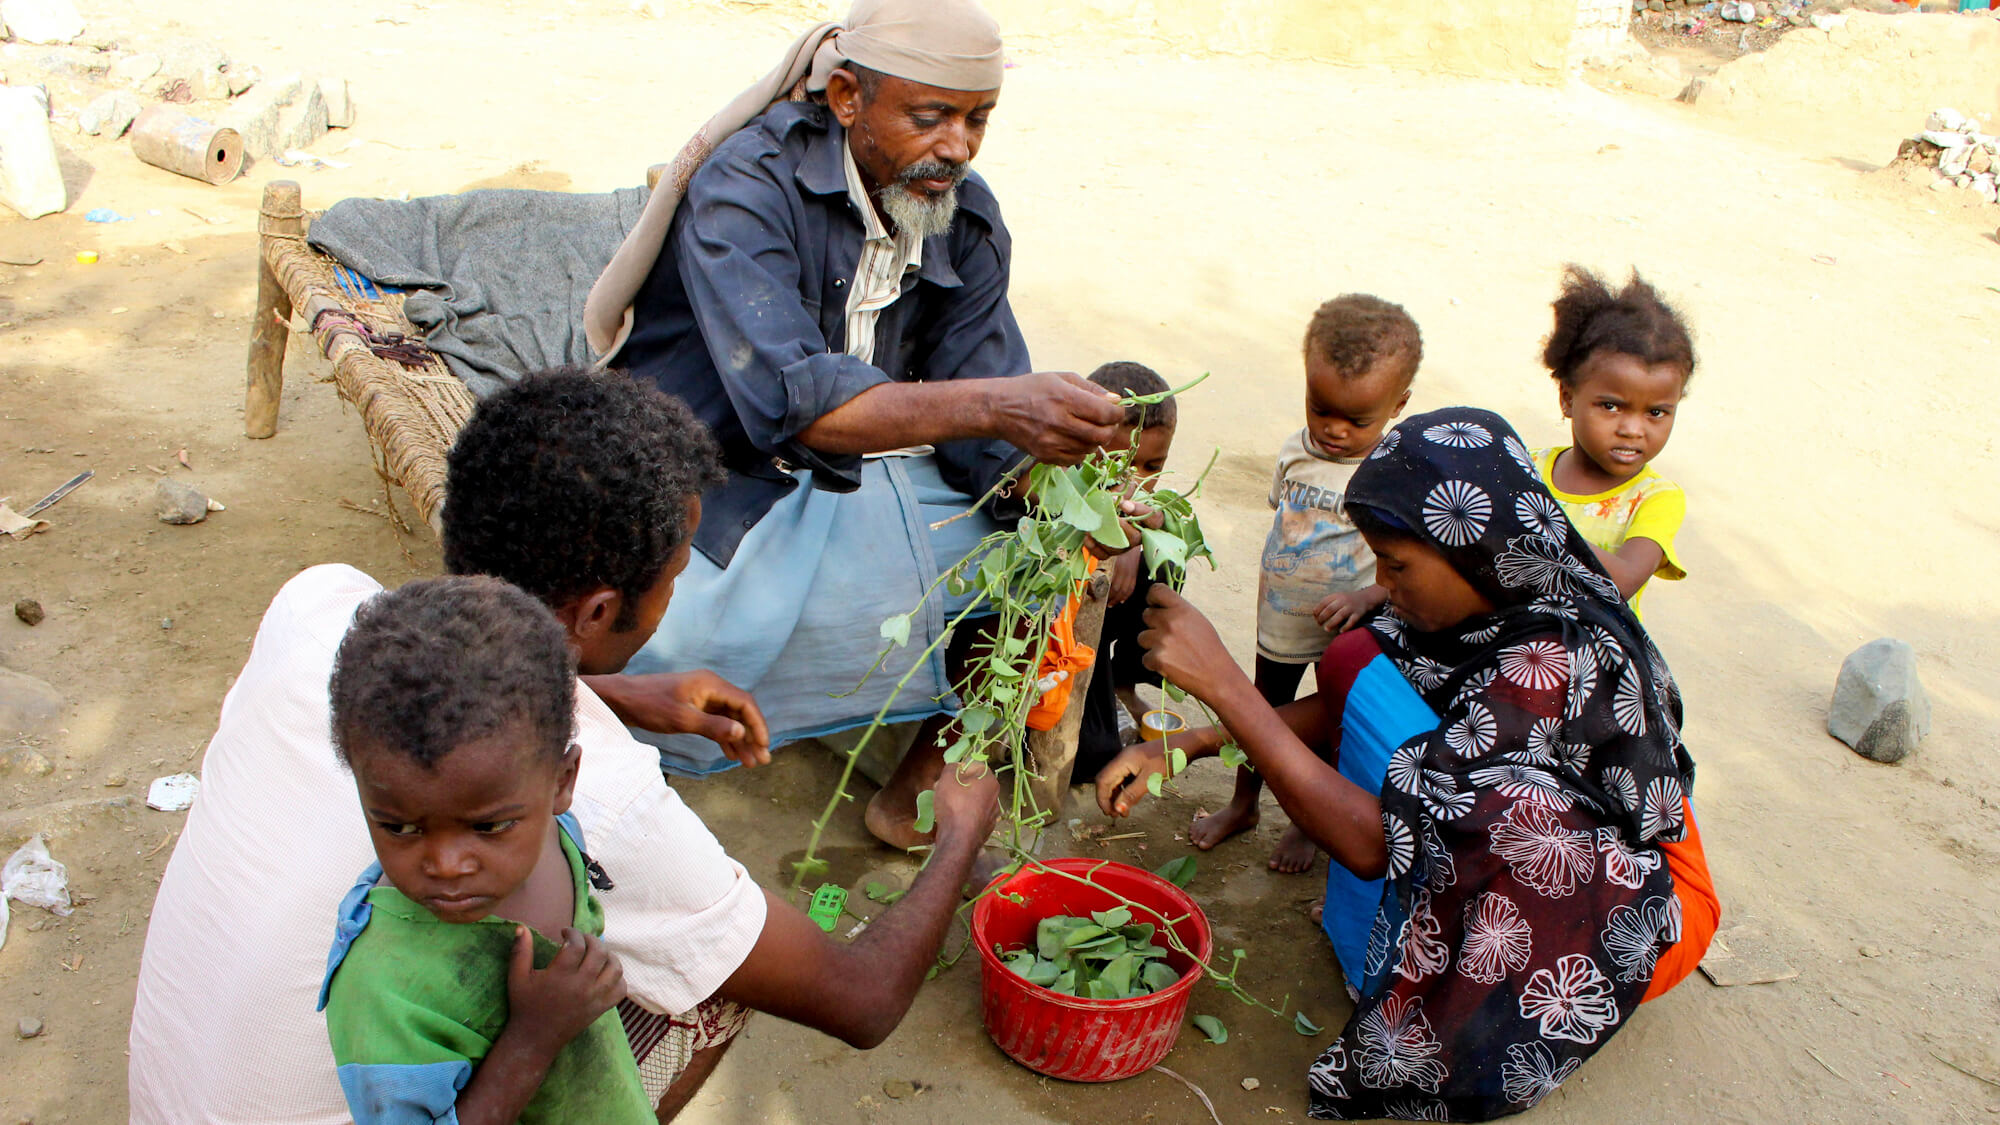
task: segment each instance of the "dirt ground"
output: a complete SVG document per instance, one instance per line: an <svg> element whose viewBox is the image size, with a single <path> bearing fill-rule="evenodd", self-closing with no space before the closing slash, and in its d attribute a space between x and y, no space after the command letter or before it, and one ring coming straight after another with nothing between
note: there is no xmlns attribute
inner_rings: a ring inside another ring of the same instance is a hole
<svg viewBox="0 0 2000 1125"><path fill-rule="evenodd" d="M1652 592L1648 620L1686 691L1703 829L1734 945L1789 964L1796 979L1724 990L1697 978L1650 1007L1540 1111L1543 1121L1976 1122L2000 1118L2000 865L2000 599L1994 581L2000 514L1982 483L2000 470L1987 402L2000 330L2000 207L1977 211L1872 175L1931 106L1855 121L1774 110L1730 121L1651 97L1239 59L1116 53L1022 36L980 168L997 188L1016 238L1014 302L1042 368L1078 369L1134 357L1177 377L1217 374L1185 402L1176 465L1190 472L1221 451L1202 512L1222 567L1192 585L1247 662L1270 457L1300 419L1297 338L1317 301L1353 289L1406 303L1427 337L1413 411L1463 401L1502 410L1535 445L1565 436L1537 350L1561 263L1643 269L1695 322L1702 364L1661 469L1688 489L1687 582ZM278 437L245 441L239 415L259 185L289 171L263 167L220 189L139 166L122 145L64 135L70 211L31 223L0 214L0 257L44 264L0 267L0 493L24 505L85 467L98 476L47 513L49 532L0 545L0 601L36 597L49 615L37 628L0 618L0 664L52 681L68 699L61 731L30 745L56 764L48 776L0 772L0 849L45 830L85 904L66 920L16 905L0 971L0 1122L108 1122L124 1117L125 1029L149 903L182 817L142 807L148 779L192 767L270 595L303 565L344 560L391 584L437 570L433 541L391 527L360 428L295 341ZM317 147L352 168L300 173L310 207L358 194L440 193L493 184L599 191L635 182L803 26L799 10L685 4L654 20L612 3L432 2L331 7L281 20L249 0L159 0L112 13L97 24L134 48L175 34L207 37L268 73L324 69L353 79L362 118ZM977 969L968 961L927 987L902 1030L871 1054L769 1019L754 1022L685 1119L694 1122L1207 1120L1190 1091L1159 1073L1100 1088L1052 1083L1007 1062L979 1028ZM1262 866L1284 823L1269 799L1264 827L1205 856L1193 886L1227 947L1246 947L1245 985L1338 1028L1348 1011L1331 951L1304 916L1322 875L1276 877ZM1227 1021L1227 1046L1186 1033L1166 1063L1208 1092L1225 1122L1302 1119L1305 1065L1325 1042L1202 988L1193 1007ZM1936 714L1930 739L1902 766L1867 763L1823 733L1824 709L1842 655L1881 634L1915 645ZM793 755L681 791L757 877L777 886L835 772L825 757ZM1153 866L1181 853L1190 812L1227 794L1226 772L1210 766L1133 822L1146 838L1080 848ZM196 481L229 508L190 528L155 523L150 496L160 474ZM907 873L905 861L863 846L857 806L836 829L836 877ZM137 221L93 226L82 213L102 205ZM16 1039L20 1017L45 1020L45 1036Z"/></svg>

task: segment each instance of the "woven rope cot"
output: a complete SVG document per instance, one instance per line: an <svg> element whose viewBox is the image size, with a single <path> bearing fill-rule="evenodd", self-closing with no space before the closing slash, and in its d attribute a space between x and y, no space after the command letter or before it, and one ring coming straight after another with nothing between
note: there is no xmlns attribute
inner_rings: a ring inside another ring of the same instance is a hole
<svg viewBox="0 0 2000 1125"><path fill-rule="evenodd" d="M247 364L245 434L254 439L275 435L283 378L283 362L293 313L300 314L331 366L338 393L356 407L375 453L378 472L404 490L433 532L439 531L445 481L445 456L476 403L471 391L425 348L416 367L380 355L371 344L398 334L419 341L422 335L401 315L402 295L378 292L369 295L341 282L338 264L304 241L312 217L303 208L299 184L276 180L266 186L259 217L258 299Z"/></svg>

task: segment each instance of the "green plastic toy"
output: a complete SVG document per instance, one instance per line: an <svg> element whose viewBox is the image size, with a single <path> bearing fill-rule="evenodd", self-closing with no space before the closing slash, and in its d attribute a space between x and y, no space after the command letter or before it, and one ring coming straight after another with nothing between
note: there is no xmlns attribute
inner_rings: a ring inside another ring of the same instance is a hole
<svg viewBox="0 0 2000 1125"><path fill-rule="evenodd" d="M844 909L848 895L844 888L828 883L820 886L814 894L807 915L825 932L833 932Z"/></svg>

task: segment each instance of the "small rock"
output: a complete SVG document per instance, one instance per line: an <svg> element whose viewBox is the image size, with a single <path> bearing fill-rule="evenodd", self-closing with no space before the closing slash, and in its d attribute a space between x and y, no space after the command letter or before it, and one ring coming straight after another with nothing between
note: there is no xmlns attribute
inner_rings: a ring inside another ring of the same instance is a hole
<svg viewBox="0 0 2000 1125"><path fill-rule="evenodd" d="M46 92L37 87L0 87L0 159L0 201L29 220L64 210L68 204L67 189L63 181L50 128Z"/></svg>
<svg viewBox="0 0 2000 1125"><path fill-rule="evenodd" d="M1875 958L1882 956L1882 951L1878 948L1871 945L1863 945L1858 948L1859 955L1866 958Z"/></svg>
<svg viewBox="0 0 2000 1125"><path fill-rule="evenodd" d="M79 114L78 125L85 134L105 137L115 139L124 135L138 115L142 106L130 92L117 91L102 95L95 99Z"/></svg>
<svg viewBox="0 0 2000 1125"><path fill-rule="evenodd" d="M323 76L317 80L326 108L329 128L349 128L355 123L356 113L349 83L345 78Z"/></svg>
<svg viewBox="0 0 2000 1125"><path fill-rule="evenodd" d="M162 522L178 525L198 524L209 515L208 499L200 490L185 482L170 477L160 479L156 487L156 517Z"/></svg>
<svg viewBox="0 0 2000 1125"><path fill-rule="evenodd" d="M159 627L164 631L171 630L174 626L174 620L170 617L162 617L159 622Z"/></svg>
<svg viewBox="0 0 2000 1125"><path fill-rule="evenodd" d="M119 773L113 773L104 779L103 786L109 788L121 788L125 786L128 780L125 774Z"/></svg>
<svg viewBox="0 0 2000 1125"><path fill-rule="evenodd" d="M1915 667L1914 652L1908 644L1891 638L1879 638L1858 648L1842 663L1827 720L1827 731L1869 759L1892 764L1905 758L1930 731L1931 708Z"/></svg>
<svg viewBox="0 0 2000 1125"><path fill-rule="evenodd" d="M106 80L111 84L128 87L133 87L152 78L159 73L163 65L160 56L148 52L128 56L113 63L106 74Z"/></svg>
<svg viewBox="0 0 2000 1125"><path fill-rule="evenodd" d="M1244 1090L1249 1091L1254 1091L1260 1088L1261 1084L1260 1080L1254 1077L1247 1077L1241 1080L1241 1085Z"/></svg>
<svg viewBox="0 0 2000 1125"><path fill-rule="evenodd" d="M66 44L84 34L84 22L71 0L0 0L0 21L15 40L35 44Z"/></svg>
<svg viewBox="0 0 2000 1125"><path fill-rule="evenodd" d="M915 1086L909 1081L897 1079L893 1079L884 1082L882 1089L888 1097L899 1100L911 1097L916 1093Z"/></svg>
<svg viewBox="0 0 2000 1125"><path fill-rule="evenodd" d="M14 610L16 617L25 624L29 626L39 625L45 618L45 611L39 602L31 598L21 598L15 603Z"/></svg>
<svg viewBox="0 0 2000 1125"><path fill-rule="evenodd" d="M45 1034L46 1028L42 1020L32 1017L22 1017L17 1023L17 1034L19 1038L24 1040L36 1038Z"/></svg>
<svg viewBox="0 0 2000 1125"><path fill-rule="evenodd" d="M261 72L255 66L243 65L231 65L224 70L230 96L239 96L252 88L261 77Z"/></svg>
<svg viewBox="0 0 2000 1125"><path fill-rule="evenodd" d="M29 747L19 746L0 751L0 775L17 772L26 777L44 777L53 772L54 766L45 755Z"/></svg>
<svg viewBox="0 0 2000 1125"><path fill-rule="evenodd" d="M172 40L160 49L162 64L158 77L164 87L176 82L185 82L192 98L218 100L229 97L229 84L222 71L229 61L225 52L214 43L192 39Z"/></svg>
<svg viewBox="0 0 2000 1125"><path fill-rule="evenodd" d="M23 735L40 734L52 729L60 717L64 704L63 696L48 683L33 676L0 668L0 737L17 737Z"/></svg>
<svg viewBox="0 0 2000 1125"><path fill-rule="evenodd" d="M1993 170L1994 162L1993 157L1983 148L1975 148L1969 156L1967 166L1968 171L1976 175L1985 173Z"/></svg>

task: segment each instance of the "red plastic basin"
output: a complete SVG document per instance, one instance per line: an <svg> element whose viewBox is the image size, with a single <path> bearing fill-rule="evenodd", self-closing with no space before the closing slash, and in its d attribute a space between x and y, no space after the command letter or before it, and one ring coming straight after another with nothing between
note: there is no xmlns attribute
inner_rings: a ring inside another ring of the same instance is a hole
<svg viewBox="0 0 2000 1125"><path fill-rule="evenodd" d="M996 943L1007 948L1032 947L1039 920L1056 915L1081 916L1125 904L1106 891L1030 865L1015 874L998 891L981 898L972 911L971 934L981 959L983 1020L990 1036L1007 1055L1030 1069L1054 1078L1082 1082L1110 1082L1145 1072L1167 1054L1183 1026L1192 989L1203 976L1194 959L1172 950L1165 961L1183 975L1163 992L1125 1000L1096 1000L1063 995L1030 983L1005 967L993 951ZM1181 889L1148 871L1113 861L1070 858L1047 861L1045 866L1088 878L1135 903L1132 922L1171 928L1182 944L1206 961L1212 950L1211 928L1199 906ZM1021 904L999 897L999 892L1021 895Z"/></svg>

